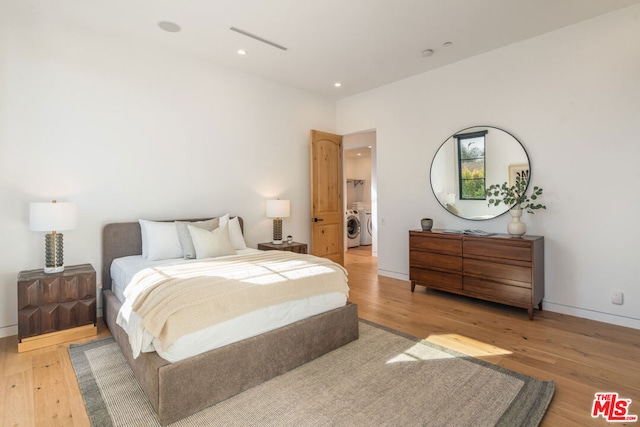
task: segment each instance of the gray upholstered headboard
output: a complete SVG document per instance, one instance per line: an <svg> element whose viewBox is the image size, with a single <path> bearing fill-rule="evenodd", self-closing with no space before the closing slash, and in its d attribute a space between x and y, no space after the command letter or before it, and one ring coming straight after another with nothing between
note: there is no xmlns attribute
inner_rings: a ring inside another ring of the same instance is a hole
<svg viewBox="0 0 640 427"><path fill-rule="evenodd" d="M141 230L139 222L133 222L111 223L104 226L102 234L102 289L111 289L111 284L110 267L113 260L120 257L142 254L142 249ZM179 221L199 221L204 219L188 219L184 220L166 220L166 222ZM243 221L241 217L238 217L241 229L243 230Z"/></svg>

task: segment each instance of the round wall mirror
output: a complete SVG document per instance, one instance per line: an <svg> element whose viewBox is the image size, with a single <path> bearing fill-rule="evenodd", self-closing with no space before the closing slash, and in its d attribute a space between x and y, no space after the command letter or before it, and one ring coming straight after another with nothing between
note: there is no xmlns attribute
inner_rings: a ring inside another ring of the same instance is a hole
<svg viewBox="0 0 640 427"><path fill-rule="evenodd" d="M530 170L529 157L523 145L511 134L505 130L489 126L477 126L464 129L448 137L439 148L432 161L430 174L431 186L434 194L441 206L451 213L461 218L472 220L485 220L497 217L508 211L510 207L503 204L488 207L486 191L492 184L501 184L505 182L510 186L514 184L516 173Z"/></svg>

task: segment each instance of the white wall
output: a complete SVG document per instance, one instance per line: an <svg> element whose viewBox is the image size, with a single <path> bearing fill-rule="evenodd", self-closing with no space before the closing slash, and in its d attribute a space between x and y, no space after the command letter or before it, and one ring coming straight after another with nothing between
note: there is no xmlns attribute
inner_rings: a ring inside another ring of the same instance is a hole
<svg viewBox="0 0 640 427"><path fill-rule="evenodd" d="M17 333L16 278L20 270L42 268L44 260L44 233L28 231L28 204L32 201L73 201L79 205L78 228L64 232L65 264L91 263L100 272L101 228L107 222L144 219L208 217L229 212L244 217L247 243L251 246L271 239L271 221L265 217L264 205L267 198L279 197L291 200L291 217L284 220L284 234L292 234L297 241L309 242L309 129L335 132L335 102L177 54L81 30L40 21L36 13L23 16L2 13L0 19L0 195L0 337Z"/></svg>
<svg viewBox="0 0 640 427"><path fill-rule="evenodd" d="M360 183L347 182L347 209L352 209L354 202L363 202L367 207L371 205L371 157L345 157L345 176L350 180L365 181Z"/></svg>
<svg viewBox="0 0 640 427"><path fill-rule="evenodd" d="M393 277L408 279L408 230L419 228L419 219L427 215L435 219L434 228L482 228L488 231L505 232L508 214L485 222L464 221L446 212L437 202L430 188L429 173L430 162L441 143L457 130L476 125L492 125L509 131L524 144L531 158L533 184L544 187L543 201L548 207L547 211L524 217L529 234L545 235L546 296L544 301L545 309L640 328L640 268L639 257L640 228L636 227L640 201L636 194L640 176L637 164L640 154L638 119L640 115L640 5L625 9L358 95L338 102L338 132L344 134L371 128L377 129L379 244L379 273ZM611 290L623 290L626 302L620 306L610 304Z"/></svg>

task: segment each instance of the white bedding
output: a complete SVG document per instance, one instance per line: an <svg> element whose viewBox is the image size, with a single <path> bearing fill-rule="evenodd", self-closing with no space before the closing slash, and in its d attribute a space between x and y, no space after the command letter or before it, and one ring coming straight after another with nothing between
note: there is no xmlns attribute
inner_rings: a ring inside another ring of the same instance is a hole
<svg viewBox="0 0 640 427"><path fill-rule="evenodd" d="M188 358L201 353L272 330L317 314L346 305L347 296L339 291L287 302L260 309L183 336L163 350L162 343L147 332L139 336L136 335L141 319L135 312L127 311L124 304L116 322L130 334L134 356L142 352L156 351L165 360L173 362ZM175 259L159 261L149 261L137 255L115 259L111 265L112 289L119 300L124 303L124 290L136 273L147 268L161 266L172 265L202 261L194 260ZM238 256L260 251L254 249L238 250Z"/></svg>
<svg viewBox="0 0 640 427"><path fill-rule="evenodd" d="M143 269L171 265L176 265L188 263L196 263L202 261L197 259L185 259L181 258L175 259L158 260L154 261L144 258L140 255L136 255L113 259L110 270L112 281L112 290L116 296L121 302L125 302L124 290L136 274ZM261 252L256 249L249 248L237 250L237 255L242 255ZM228 256L217 258L222 260Z"/></svg>

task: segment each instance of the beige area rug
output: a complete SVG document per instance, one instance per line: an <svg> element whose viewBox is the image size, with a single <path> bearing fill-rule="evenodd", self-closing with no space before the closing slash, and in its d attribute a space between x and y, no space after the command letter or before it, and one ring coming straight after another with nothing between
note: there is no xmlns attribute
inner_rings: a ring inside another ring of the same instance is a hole
<svg viewBox="0 0 640 427"><path fill-rule="evenodd" d="M177 422L171 426L472 426L535 426L539 424L554 394L554 381L540 381L436 345L361 320L359 339L296 369ZM110 337L83 344L70 346L70 354L89 416L94 426L159 426L158 418L135 378L117 344Z"/></svg>

